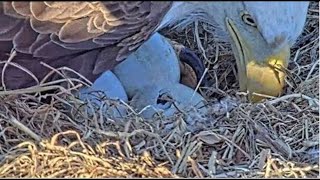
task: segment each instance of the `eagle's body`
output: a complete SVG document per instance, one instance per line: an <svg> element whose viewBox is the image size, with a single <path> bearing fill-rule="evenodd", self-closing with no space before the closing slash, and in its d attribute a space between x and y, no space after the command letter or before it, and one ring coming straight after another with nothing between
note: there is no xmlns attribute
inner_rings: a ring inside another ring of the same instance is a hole
<svg viewBox="0 0 320 180"><path fill-rule="evenodd" d="M4 65L4 61L8 59L12 47L18 53L10 63L15 63L29 70L39 81L52 70L39 63L41 62L45 63L54 68L65 66L74 70L85 76L88 80L93 81L102 73L111 69L139 47L142 43L146 41L159 25L163 17L169 9L172 2L108 2L0 2L0 21L2 25L0 27L0 52L1 62L0 69L2 72ZM34 85L38 83L33 77L19 68L9 65L5 68L4 77L4 81L6 89L12 89L23 88Z"/></svg>
<svg viewBox="0 0 320 180"><path fill-rule="evenodd" d="M95 80L102 73L113 68L137 49L156 31L166 26L183 25L199 20L207 22L214 25L221 30L221 34L226 40L231 42L237 62L240 85L240 90L276 96L280 93L284 83L284 72L275 72L275 70L283 67L287 67L289 55L289 49L302 31L306 17L308 2L181 2L119 2L115 1L105 2L40 2L0 2L0 55L1 85L8 89L24 88L36 84L53 69L43 65L44 63L54 68L65 66L76 71L91 81ZM16 56L8 62L8 55L12 48L17 52ZM51 76L51 80L60 77ZM69 76L79 77L70 73Z"/></svg>

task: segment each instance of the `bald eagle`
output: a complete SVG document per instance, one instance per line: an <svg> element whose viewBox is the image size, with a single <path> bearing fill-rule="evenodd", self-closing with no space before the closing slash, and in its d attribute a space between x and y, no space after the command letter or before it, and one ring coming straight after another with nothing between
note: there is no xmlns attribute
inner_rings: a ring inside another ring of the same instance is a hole
<svg viewBox="0 0 320 180"><path fill-rule="evenodd" d="M290 54L290 48L303 30L307 14L308 2L247 2L243 1L231 2L174 2L166 1L158 2L122 1L74 2L36 1L32 2L22 1L0 3L0 30L1 84L7 89L23 88L35 85L51 71L46 64L54 68L67 67L79 73L91 81L95 81L102 73L113 68L135 51L157 31L165 27L182 27L197 20L211 24L220 29L219 35L223 39L230 42L236 59L240 86L240 90L249 92L253 101L261 99L259 93L277 97L281 92L284 85L285 73L281 70L287 67ZM7 60L12 48L17 52L16 56L12 59ZM52 75L51 80L58 78Z"/></svg>

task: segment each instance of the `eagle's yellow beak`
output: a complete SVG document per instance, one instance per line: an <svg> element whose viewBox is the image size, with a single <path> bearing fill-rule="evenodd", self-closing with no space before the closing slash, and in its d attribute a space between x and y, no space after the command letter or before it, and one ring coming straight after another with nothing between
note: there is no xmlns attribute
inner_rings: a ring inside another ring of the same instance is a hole
<svg viewBox="0 0 320 180"><path fill-rule="evenodd" d="M236 59L238 70L238 75L240 87L240 91L244 91L249 93L250 101L255 102L261 101L263 99L270 96L275 97L280 95L284 86L285 82L284 83L285 75L283 69L288 67L288 60L290 56L290 50L289 46L285 46L281 49L268 55L260 55L258 51L263 52L273 52L269 49L264 50L263 47L256 47L242 37L241 34L230 19L227 18L226 21L227 27L232 38L235 43L235 47L238 52ZM265 57L258 59L255 57ZM257 45L260 41L256 43Z"/></svg>
<svg viewBox="0 0 320 180"><path fill-rule="evenodd" d="M257 64L255 60L250 60L246 65L247 82L241 82L247 84L246 88L249 93L250 100L253 102L257 102L263 99L267 96L271 96L275 97L279 96L282 92L285 82L284 83L285 74L282 68L287 68L288 64L288 60L290 53L289 48L284 48L280 53L273 56L269 57L265 60L266 64Z"/></svg>

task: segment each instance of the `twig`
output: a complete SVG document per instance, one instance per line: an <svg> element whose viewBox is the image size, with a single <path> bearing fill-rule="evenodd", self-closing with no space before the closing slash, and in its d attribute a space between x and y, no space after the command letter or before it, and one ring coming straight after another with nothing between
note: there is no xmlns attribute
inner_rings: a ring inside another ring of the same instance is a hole
<svg viewBox="0 0 320 180"><path fill-rule="evenodd" d="M11 123L13 125L30 136L34 139L39 142L41 141L41 137L37 135L37 134L32 131L27 127L21 123L14 117L10 115L10 119L9 120Z"/></svg>
<svg viewBox="0 0 320 180"><path fill-rule="evenodd" d="M197 85L190 100L191 102L195 94L198 90L201 84L201 83L203 80L205 76L208 71L208 68L206 68L200 79L200 80Z"/></svg>
<svg viewBox="0 0 320 180"><path fill-rule="evenodd" d="M316 98L312 98L308 96L304 95L300 93L296 93L298 94L292 94L286 95L270 101L267 103L274 104L275 104L281 101L284 101L290 98L302 98L310 101L314 101L319 107L319 103Z"/></svg>

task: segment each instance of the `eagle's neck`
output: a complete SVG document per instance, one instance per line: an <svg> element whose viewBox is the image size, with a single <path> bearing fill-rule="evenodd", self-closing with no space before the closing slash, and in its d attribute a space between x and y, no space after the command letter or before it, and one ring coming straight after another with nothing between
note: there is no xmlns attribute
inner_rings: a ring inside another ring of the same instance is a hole
<svg viewBox="0 0 320 180"><path fill-rule="evenodd" d="M173 29L182 30L192 23L196 21L208 23L214 27L214 35L216 39L225 42L229 42L230 40L228 34L223 26L224 26L224 17L221 12L216 11L220 9L214 8L216 7L212 5L219 4L217 3L213 4L212 2L207 3L201 2L202 3L189 1L181 2L174 1L171 7L162 20L160 24L156 30L161 30L162 28L169 27ZM216 12L218 13L209 13L211 12Z"/></svg>
<svg viewBox="0 0 320 180"><path fill-rule="evenodd" d="M197 20L200 20L203 15L203 11L197 2L173 2L172 6L162 20L157 30L159 30L165 27L173 27L171 26L178 27L182 27L182 28L193 22Z"/></svg>

